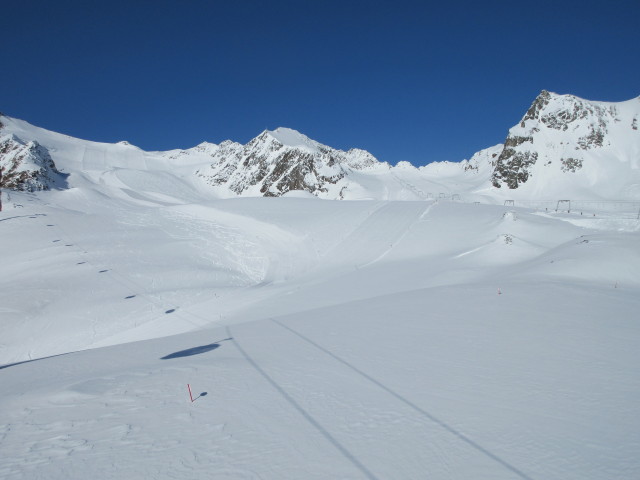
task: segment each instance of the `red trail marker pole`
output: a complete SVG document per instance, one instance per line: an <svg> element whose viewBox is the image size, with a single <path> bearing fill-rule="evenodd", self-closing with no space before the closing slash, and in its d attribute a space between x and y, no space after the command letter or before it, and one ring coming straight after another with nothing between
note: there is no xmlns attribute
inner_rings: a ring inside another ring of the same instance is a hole
<svg viewBox="0 0 640 480"><path fill-rule="evenodd" d="M195 401L194 400L192 394L191 387L190 389L190 384L187 384L190 397L191 402Z"/></svg>

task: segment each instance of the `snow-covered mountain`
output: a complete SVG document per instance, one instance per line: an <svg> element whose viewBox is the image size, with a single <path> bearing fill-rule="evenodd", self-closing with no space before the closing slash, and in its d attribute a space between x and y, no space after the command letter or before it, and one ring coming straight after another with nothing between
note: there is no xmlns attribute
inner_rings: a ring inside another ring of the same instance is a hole
<svg viewBox="0 0 640 480"><path fill-rule="evenodd" d="M286 128L279 128L273 131L265 131L244 146L234 142L223 142L213 155L213 163L197 172L208 184L216 186L224 185L232 192L239 195L245 194L269 196L280 196L290 191L298 190L308 192L316 196L328 198L344 198L344 191L349 183L345 180L351 171L364 171L374 169L390 170L388 164L379 162L369 153L363 150L353 149L346 152L323 145L294 130Z"/></svg>
<svg viewBox="0 0 640 480"><path fill-rule="evenodd" d="M520 122L510 130L504 144L484 149L463 162L437 162L418 168L404 161L392 166L361 149L339 150L313 140L289 127L266 130L245 145L228 140L218 145L206 142L190 149L161 152L146 152L126 142L107 144L76 139L32 126L26 122L0 116L1 158L7 179L11 171L12 183L4 182L8 188L49 188L57 177L55 165L69 174L69 187L80 185L87 181L98 181L104 186L139 194L141 189L159 195L170 195L176 184L169 179L177 174L181 190L201 191L214 198L296 195L306 194L325 199L423 200L442 197L501 204L505 199L532 200L582 199L640 200L640 97L620 103L591 102L569 95L559 95L544 90L535 100Z"/></svg>
<svg viewBox="0 0 640 480"><path fill-rule="evenodd" d="M0 130L0 187L15 190L26 190L30 191L41 190L46 190L55 186L64 186L64 177L57 169L47 149L34 140L25 143L13 134L3 135Z"/></svg>
<svg viewBox="0 0 640 480"><path fill-rule="evenodd" d="M491 180L494 187L519 190L518 195L555 197L576 196L585 198L640 199L640 133L638 126L640 111L640 97L624 102L613 103L589 101L570 95L558 95L543 90L526 113L519 124L511 128L493 168Z"/></svg>
<svg viewBox="0 0 640 480"><path fill-rule="evenodd" d="M592 161L619 171L621 160L587 156L577 172L557 170L540 183L545 166L531 163L526 181L514 189L490 183L500 155L510 148L500 144L476 153L469 161L435 163L418 169L403 161L392 168L361 151L339 152L285 128L263 133L246 145L204 143L187 150L148 153L126 142L110 144L79 140L3 116L4 166L36 172L49 165L31 191L29 177L14 184L0 214L0 479L248 479L283 480L366 479L635 480L640 477L640 379L637 366L640 362L640 224L637 202L633 212L561 210L503 204L503 198L527 198L535 184L542 194L583 174ZM608 126L600 147L591 144L584 155L614 149L621 121ZM540 158L554 149L539 141L539 128L526 150ZM611 195L598 175L593 186L570 194ZM619 187L638 181L629 167L628 178L612 177ZM364 199L360 201L322 201L318 198Z"/></svg>
<svg viewBox="0 0 640 480"><path fill-rule="evenodd" d="M434 167L417 168L405 161L393 166L379 161L368 152L356 148L344 151L321 144L292 129L282 128L263 132L245 145L226 140L218 145L206 142L192 148L158 152L147 152L125 141L111 144L82 140L36 127L24 121L2 116L2 134L15 136L25 142L35 141L47 150L59 170L68 173L68 187L75 188L97 183L109 195L131 194L170 197L175 201L192 201L194 191L213 198L297 195L310 195L325 199L361 200L366 199L393 200L421 200L442 196L450 197L463 191L470 192L488 183L488 171L479 176L475 170L465 170L465 164L444 162L448 173L441 177L430 175ZM5 163L10 163L11 158L5 157Z"/></svg>

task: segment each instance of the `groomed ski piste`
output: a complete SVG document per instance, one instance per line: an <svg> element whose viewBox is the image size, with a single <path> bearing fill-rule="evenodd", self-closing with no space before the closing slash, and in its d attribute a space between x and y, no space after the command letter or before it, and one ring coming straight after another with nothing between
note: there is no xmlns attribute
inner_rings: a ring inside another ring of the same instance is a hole
<svg viewBox="0 0 640 480"><path fill-rule="evenodd" d="M608 213L590 214L430 199L422 201L328 201L296 193L280 198L215 199L190 173L194 165L140 163L143 154L124 155L136 147L60 141L56 166L68 174L68 188L46 192L3 192L3 210L0 214L0 479L156 478L225 479L631 479L640 478L640 221ZM58 137L50 137L47 147L54 150Z"/></svg>

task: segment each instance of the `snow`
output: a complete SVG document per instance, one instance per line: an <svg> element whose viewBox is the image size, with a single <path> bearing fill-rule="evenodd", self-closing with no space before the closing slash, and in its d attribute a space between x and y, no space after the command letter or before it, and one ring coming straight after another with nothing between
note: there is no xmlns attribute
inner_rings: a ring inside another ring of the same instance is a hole
<svg viewBox="0 0 640 480"><path fill-rule="evenodd" d="M291 190L289 191L283 195L283 197L302 198L313 199L317 198L312 194L306 191L302 190Z"/></svg>
<svg viewBox="0 0 640 480"><path fill-rule="evenodd" d="M300 148L315 152L319 151L319 144L297 131L289 128L280 127L272 131L267 131L269 135L285 146L290 147Z"/></svg>
<svg viewBox="0 0 640 480"><path fill-rule="evenodd" d="M16 167L14 171L19 172L31 171L39 169L43 167L37 162L33 156L28 154L27 152L35 147L34 143L30 142L26 144L14 135L4 135L0 137L0 146L7 145L14 148L7 153L3 158L5 165L1 165L9 171L8 165L14 162L15 157L19 156L22 157L22 161L15 163Z"/></svg>
<svg viewBox="0 0 640 480"><path fill-rule="evenodd" d="M322 199L411 201L454 197L462 201L500 204L512 199L523 205L567 199L574 201L612 201L640 202L640 130L636 127L640 109L640 98L618 103L592 102L569 95L549 94L549 102L532 118L523 121L510 129L510 135L527 139L515 147L518 151L535 153L538 159L529 169L528 179L516 189L496 188L490 180L504 146L498 145L482 150L463 162L434 162L418 169L403 161L394 166L379 161L368 152L354 148L345 152L323 145L292 129L281 127L261 134L246 145L226 140L218 145L204 142L193 148L163 152L146 152L130 145L97 143L76 139L39 128L17 119L2 117L3 135L12 134L26 144L35 140L48 150L56 164L76 177L82 176L91 183L100 182L110 185L107 175L126 176L131 179L140 175L147 183L149 171L170 181L159 181L151 193L164 195L162 184L172 191L171 180L175 175L183 186L178 201L196 202L199 195L211 199L262 196L267 190L274 194L284 194L288 188L276 186L291 169L284 164L301 155L312 155L313 172L304 177L314 194ZM579 142L586 142L594 132L602 133L602 146L579 147ZM581 164L573 171L566 166L568 160ZM135 181L129 188L139 194L139 182ZM80 179L69 178L72 184L81 185ZM195 197L186 191L198 191ZM564 126L566 118L573 119Z"/></svg>
<svg viewBox="0 0 640 480"><path fill-rule="evenodd" d="M546 104L535 118L524 119L509 130L509 136L532 139L516 146L515 150L536 152L537 160L530 172L530 178L513 191L504 187L497 194L505 198L528 199L540 198L549 199L553 198L594 199L640 201L640 131L631 126L640 109L640 97L624 102L601 102L589 101L570 95L561 95L550 93ZM578 160L581 165L574 171L568 171L562 162L568 159ZM601 135L600 143L588 140L596 134Z"/></svg>
<svg viewBox="0 0 640 480"><path fill-rule="evenodd" d="M317 199L293 190L282 198L222 198L192 174L201 164L175 150L167 155L69 138L16 121L6 128L26 142L36 140L49 149L59 169L69 174L69 189L33 193L4 191L0 225L0 317L0 478L140 478L301 479L351 478L516 479L634 479L640 477L640 374L640 326L636 318L640 307L640 223L633 215L593 203L597 216L537 207L502 206L501 197L475 192L492 151L477 154L478 172L459 176L454 165L435 165L447 175L424 177L409 165L354 173L350 202ZM201 159L219 147L204 145ZM197 399L189 402L187 383Z"/></svg>

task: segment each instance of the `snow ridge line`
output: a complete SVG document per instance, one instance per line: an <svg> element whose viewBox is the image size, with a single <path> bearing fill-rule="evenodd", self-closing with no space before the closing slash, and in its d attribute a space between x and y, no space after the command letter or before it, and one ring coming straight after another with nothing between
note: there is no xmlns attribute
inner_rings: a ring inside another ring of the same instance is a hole
<svg viewBox="0 0 640 480"><path fill-rule="evenodd" d="M320 433L348 460L370 480L378 480L378 478L372 473L352 454L343 446L306 411L274 380L257 364L255 360L246 353L232 334L229 326L224 327L229 338L232 339L233 343L242 355L260 375L264 377L271 386L291 405Z"/></svg>
<svg viewBox="0 0 640 480"><path fill-rule="evenodd" d="M357 373L361 376L385 391L409 407L427 418L472 447L486 456L500 464L524 480L534 480L517 468L472 440L443 421L439 419L372 377L330 351L316 343L312 340L275 319L271 318L271 321L328 355Z"/></svg>

